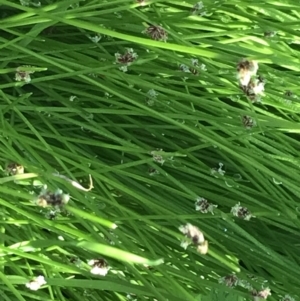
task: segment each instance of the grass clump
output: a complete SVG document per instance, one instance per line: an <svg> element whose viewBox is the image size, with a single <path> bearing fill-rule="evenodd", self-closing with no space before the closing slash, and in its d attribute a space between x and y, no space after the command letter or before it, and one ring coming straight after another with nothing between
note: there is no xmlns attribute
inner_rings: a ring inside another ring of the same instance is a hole
<svg viewBox="0 0 300 301"><path fill-rule="evenodd" d="M14 1L0 0L1 81L0 86L1 131L0 226L0 292L3 300L155 300L183 301L240 300L298 300L300 294L299 241L299 125L298 80L299 64L298 5L292 1L278 2L220 1L210 2L141 0L85 1L72 0Z"/></svg>

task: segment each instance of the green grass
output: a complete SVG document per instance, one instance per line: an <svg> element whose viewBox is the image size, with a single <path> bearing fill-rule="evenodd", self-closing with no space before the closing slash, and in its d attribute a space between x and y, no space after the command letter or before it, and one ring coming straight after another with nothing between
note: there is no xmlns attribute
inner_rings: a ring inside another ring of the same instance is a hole
<svg viewBox="0 0 300 301"><path fill-rule="evenodd" d="M203 1L204 7L193 15L191 11L196 2L148 0L143 5L133 0L102 1L98 0L41 0L41 7L34 1L28 6L21 5L19 1L0 0L0 163L2 167L0 182L0 298L6 301L52 300L93 301L104 300L233 301L252 300L249 287L259 291L269 286L272 294L267 300L292 301L284 295L289 295L297 301L300 295L299 170L300 165L299 80L299 4L294 1ZM235 67L242 58L258 61L258 74L267 81L261 103L252 103L239 88ZM52 191L59 189L72 197L67 205L51 219L51 208L41 208L33 202L44 184ZM190 223L200 228L209 244L209 252L202 256L192 245L185 249L180 246L183 236L178 227ZM111 268L105 277L91 274L88 260L105 258ZM138 55L126 72L121 71L122 64L116 63L116 54L124 55L129 47ZM160 25L168 34L167 42L154 40L144 32L149 25ZM195 211L195 199L201 196L217 206L213 214ZM248 222L233 215L230 209L239 203L254 215ZM42 274L48 284L33 292L24 284ZM15 162L25 167L25 173L14 175L4 172L9 162ZM240 281L233 289L219 280L234 273ZM16 69L31 73L31 82L15 81ZM198 59L197 74L182 72L182 64L192 68L192 59ZM240 119L246 115L255 120L257 126L247 130ZM224 176L211 173L223 163ZM152 159L156 156L164 161L163 165ZM88 37L102 38L96 43ZM91 176L93 188L88 190Z"/></svg>

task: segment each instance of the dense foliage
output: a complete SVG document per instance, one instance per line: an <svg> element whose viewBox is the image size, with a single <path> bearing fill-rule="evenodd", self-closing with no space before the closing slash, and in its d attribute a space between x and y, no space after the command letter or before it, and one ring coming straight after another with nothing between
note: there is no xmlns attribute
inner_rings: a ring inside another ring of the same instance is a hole
<svg viewBox="0 0 300 301"><path fill-rule="evenodd" d="M299 69L299 3L295 1L243 1L121 0L39 0L0 0L0 107L1 175L0 198L0 292L1 300L14 301L157 300L161 301L262 300L293 301L300 295L299 170L300 163L298 75Z"/></svg>

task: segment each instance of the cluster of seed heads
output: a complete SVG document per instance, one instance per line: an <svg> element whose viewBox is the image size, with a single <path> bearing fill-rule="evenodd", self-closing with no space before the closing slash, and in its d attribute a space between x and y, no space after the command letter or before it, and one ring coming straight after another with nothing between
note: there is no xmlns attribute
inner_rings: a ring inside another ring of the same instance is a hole
<svg viewBox="0 0 300 301"><path fill-rule="evenodd" d="M258 63L255 61L251 61L244 59L238 63L237 68L237 76L239 83L240 87L248 98L253 102L259 102L260 100L261 95L263 94L264 88L265 83L261 77L256 77L258 69Z"/></svg>
<svg viewBox="0 0 300 301"><path fill-rule="evenodd" d="M45 188L44 187L36 200L36 204L41 207L46 207L50 206L57 207L61 207L65 205L69 202L70 197L68 194L64 194L62 190L58 189L54 192L50 191Z"/></svg>
<svg viewBox="0 0 300 301"><path fill-rule="evenodd" d="M195 245L197 249L197 251L201 254L206 254L208 251L208 244L207 240L205 240L204 236L201 230L197 227L189 223L185 224L187 225L181 225L179 228L180 232L182 232L185 236L185 240L181 242L181 246L185 249L191 244Z"/></svg>

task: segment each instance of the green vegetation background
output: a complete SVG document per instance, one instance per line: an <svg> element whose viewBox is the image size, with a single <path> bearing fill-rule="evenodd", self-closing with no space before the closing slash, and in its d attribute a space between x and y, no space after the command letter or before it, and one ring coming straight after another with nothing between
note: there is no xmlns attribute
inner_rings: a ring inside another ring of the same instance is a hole
<svg viewBox="0 0 300 301"><path fill-rule="evenodd" d="M0 298L7 301L54 300L148 300L171 301L252 300L246 282L257 291L269 287L272 294L267 300L297 300L300 293L299 241L299 148L299 31L299 3L295 1L203 1L203 7L193 1L133 0L40 1L0 1L0 129L2 177L0 181ZM259 103L252 103L240 90L236 76L236 65L243 58L259 61L258 73L266 82L264 95ZM69 203L57 214L32 202L41 190L40 184L46 184L50 190L61 189L72 197ZM209 253L202 255L191 245L185 251L179 244L183 236L177 228L189 222L200 228L209 243ZM104 257L111 268L105 277L91 274L87 261ZM203 197L216 206L213 214L195 211L196 197ZM129 49L138 55L125 73L117 58ZM254 217L247 221L234 216L230 210L238 203L249 210ZM30 291L24 284L42 274L48 283L37 291ZM160 25L166 32L165 41L152 40L147 27ZM54 174L58 172L88 188L91 174L94 188L90 191L82 191ZM5 172L5 167L10 161L25 166L25 173L9 176ZM239 281L235 288L226 287L226 277L235 273ZM247 130L240 119L249 115L257 126ZM213 173L222 163L225 174ZM192 66L192 59L198 59L198 66ZM26 82L21 79L33 70ZM196 71L188 73L183 65Z"/></svg>

